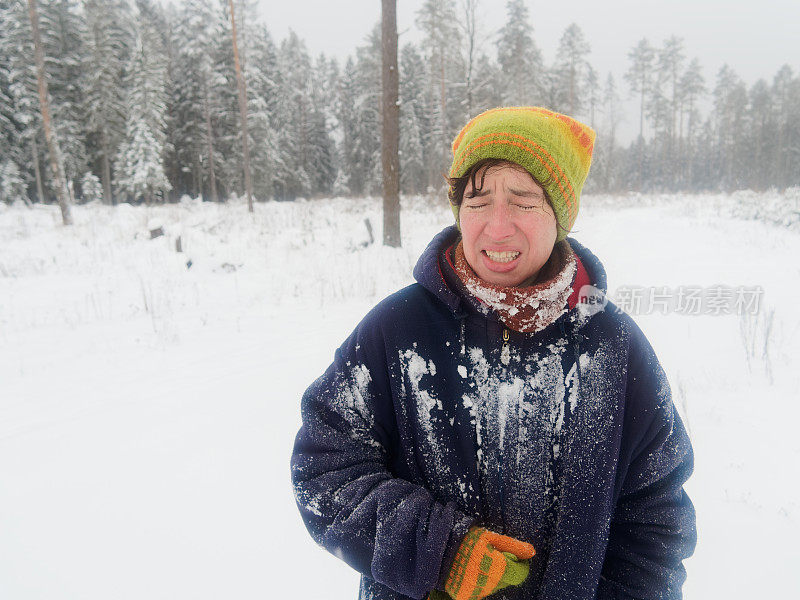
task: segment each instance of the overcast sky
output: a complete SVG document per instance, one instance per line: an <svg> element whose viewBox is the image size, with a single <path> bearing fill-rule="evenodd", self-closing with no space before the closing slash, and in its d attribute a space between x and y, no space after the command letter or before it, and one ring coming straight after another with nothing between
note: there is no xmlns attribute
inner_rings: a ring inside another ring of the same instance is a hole
<svg viewBox="0 0 800 600"><path fill-rule="evenodd" d="M578 23L592 46L590 61L604 81L608 72L613 72L619 85L623 87L622 75L627 68L627 52L641 37L647 37L655 46L673 33L684 38L687 58L699 57L708 86L713 87L717 71L726 62L750 85L762 77L770 81L782 64L789 64L796 74L800 68L800 0L677 0L663 1L641 0L579 0L563 2L527 0L536 42L548 63L553 60L562 32L572 22ZM260 0L261 13L274 39L278 42L292 29L303 39L313 56L321 52L344 59L353 52L380 18L380 0ZM482 24L487 46L494 55L494 34L505 22L505 0L481 0ZM415 25L415 15L424 0L397 0L400 43L419 40L419 33ZM637 115L626 120L639 123Z"/></svg>

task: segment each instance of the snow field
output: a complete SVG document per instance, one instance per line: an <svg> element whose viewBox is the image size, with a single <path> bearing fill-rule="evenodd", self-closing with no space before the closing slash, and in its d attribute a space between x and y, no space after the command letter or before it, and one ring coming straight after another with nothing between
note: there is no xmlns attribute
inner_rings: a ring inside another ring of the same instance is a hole
<svg viewBox="0 0 800 600"><path fill-rule="evenodd" d="M339 199L258 204L252 216L241 201L218 206L187 199L176 205L145 207L74 206L75 227L61 228L56 206L0 206L0 507L0 598L257 598L299 593L310 599L355 598L357 574L312 542L294 506L288 467L303 389L328 366L335 349L375 302L412 281L411 268L430 238L453 219L444 201L409 197L402 208L403 247L395 250L368 243L367 217L379 242L381 233L380 199ZM792 189L784 195L584 197L575 237L601 258L608 272L611 295L618 286L762 285L762 310L756 317L653 314L634 317L648 335L671 381L674 399L692 434L697 468L687 487L698 512L699 545L687 566L686 598L795 597L800 587L792 569L800 558L797 466L800 450L796 435L800 317L797 310L800 240L791 215L799 195ZM748 362L742 332L754 331L756 350ZM150 240L149 227L160 224L166 235ZM174 252L178 234L185 252Z"/></svg>

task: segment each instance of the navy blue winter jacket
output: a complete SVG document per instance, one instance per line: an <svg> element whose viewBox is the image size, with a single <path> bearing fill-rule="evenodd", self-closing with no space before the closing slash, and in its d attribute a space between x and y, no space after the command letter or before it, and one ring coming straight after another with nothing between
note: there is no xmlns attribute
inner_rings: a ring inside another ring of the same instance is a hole
<svg viewBox="0 0 800 600"><path fill-rule="evenodd" d="M494 312L474 306L448 272L442 253L458 239L458 231L450 226L435 237L413 270L417 282L390 296L371 310L337 351L332 366L306 390L301 403L302 419L290 465L298 509L313 539L361 573L360 598L380 600L421 599L434 587L442 589L455 553L469 526L474 523L533 544L537 551L525 584L499 592L491 598L527 600L654 599L680 598L685 571L681 561L692 554L696 540L694 507L682 487L694 467L691 444L672 402L666 377L647 339L631 319L610 303L598 313L576 305L539 333L528 334L506 329ZM595 287L606 290L605 271L595 256L568 237Z"/></svg>

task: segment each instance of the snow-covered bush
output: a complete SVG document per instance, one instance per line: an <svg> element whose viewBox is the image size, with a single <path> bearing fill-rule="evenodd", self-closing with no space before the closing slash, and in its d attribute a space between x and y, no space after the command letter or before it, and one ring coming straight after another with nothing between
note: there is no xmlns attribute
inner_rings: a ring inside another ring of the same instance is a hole
<svg viewBox="0 0 800 600"><path fill-rule="evenodd" d="M8 160L0 163L0 201L11 204L17 201L26 201L26 186L18 167L13 161Z"/></svg>
<svg viewBox="0 0 800 600"><path fill-rule="evenodd" d="M100 201L103 197L103 192L102 185L98 177L88 171L83 177L81 181L82 197L84 202Z"/></svg>

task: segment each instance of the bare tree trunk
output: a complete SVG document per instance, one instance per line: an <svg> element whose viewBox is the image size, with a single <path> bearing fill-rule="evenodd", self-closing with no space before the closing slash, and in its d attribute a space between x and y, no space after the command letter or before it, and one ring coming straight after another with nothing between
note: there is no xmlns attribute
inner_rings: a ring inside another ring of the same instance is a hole
<svg viewBox="0 0 800 600"><path fill-rule="evenodd" d="M383 242L385 246L397 247L401 246L400 227L399 177L399 112L398 40L396 12L396 0L382 0L382 159L383 181Z"/></svg>
<svg viewBox="0 0 800 600"><path fill-rule="evenodd" d="M575 66L573 61L570 66L569 91L569 114L574 116L575 112L574 102L575 100L575 77L576 79L575 70Z"/></svg>
<svg viewBox="0 0 800 600"><path fill-rule="evenodd" d="M209 165L209 176L211 196L213 202L218 202L218 197L216 185L213 142L209 103L208 99L209 93L208 85L204 74L204 84L205 90L204 107L206 126L207 149Z"/></svg>
<svg viewBox="0 0 800 600"><path fill-rule="evenodd" d="M450 148L450 140L448 139L446 105L445 61L444 48L440 48L440 101L441 105L442 149L442 154L439 168L444 168L447 163L447 159Z"/></svg>
<svg viewBox="0 0 800 600"><path fill-rule="evenodd" d="M101 132L101 147L102 151L101 166L101 171L104 194L104 202L107 204L114 204L111 192L110 162L108 158L108 147L106 130L104 126Z"/></svg>
<svg viewBox="0 0 800 600"><path fill-rule="evenodd" d="M28 0L28 6L35 52L35 61L37 69L38 91L45 135L49 150L50 160L60 207L62 215L62 221L64 225L72 225L72 220L68 201L69 193L66 183L58 142L52 127L49 107L48 92L43 53L38 23L38 16L36 0Z"/></svg>
<svg viewBox="0 0 800 600"><path fill-rule="evenodd" d="M35 132L31 139L32 156L34 168L37 192L39 202L44 202L45 200L43 189L43 186L39 162L38 149L38 145L36 141L36 134Z"/></svg>
<svg viewBox="0 0 800 600"><path fill-rule="evenodd" d="M240 64L237 37L237 33L233 0L229 0L230 15L232 27L232 32L234 59L238 88L239 104L242 135L245 185L249 212L254 212L249 150L247 120L247 99L246 86Z"/></svg>
<svg viewBox="0 0 800 600"><path fill-rule="evenodd" d="M194 153L193 177L192 180L194 195L194 197L200 197L202 201L203 193L203 171L200 163L201 155L198 153Z"/></svg>

